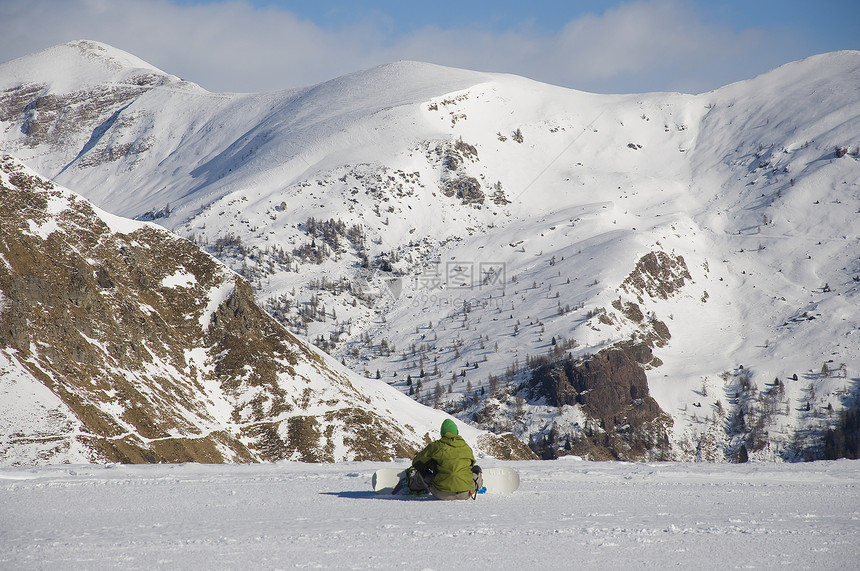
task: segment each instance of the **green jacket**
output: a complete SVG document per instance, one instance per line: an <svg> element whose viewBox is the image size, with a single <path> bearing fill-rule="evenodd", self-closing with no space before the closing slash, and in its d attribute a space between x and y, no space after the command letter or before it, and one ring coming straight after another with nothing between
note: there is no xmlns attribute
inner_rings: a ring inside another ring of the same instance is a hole
<svg viewBox="0 0 860 571"><path fill-rule="evenodd" d="M444 437L427 445L424 449L417 453L413 459L413 465L419 462L426 463L432 459L436 461L437 471L432 483L434 487L443 492L461 492L471 490L474 484L471 469L475 462L473 451L461 436L450 433L446 433Z"/></svg>

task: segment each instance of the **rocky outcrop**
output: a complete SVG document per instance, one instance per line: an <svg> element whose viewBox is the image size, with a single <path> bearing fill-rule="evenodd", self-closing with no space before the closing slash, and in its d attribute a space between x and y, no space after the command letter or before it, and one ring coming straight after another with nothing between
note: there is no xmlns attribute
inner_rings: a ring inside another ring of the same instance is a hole
<svg viewBox="0 0 860 571"><path fill-rule="evenodd" d="M485 194L478 179L468 174L464 166L468 162L475 162L479 161L477 149L472 145L459 139L452 142L440 143L436 148L436 157L441 157L442 175L440 182L440 190L446 197L454 197L460 200L462 204L484 204Z"/></svg>
<svg viewBox="0 0 860 571"><path fill-rule="evenodd" d="M667 299L684 286L686 282L692 280L683 257L660 251L653 251L640 258L635 267L622 283L620 289L638 297L639 303L643 303L643 296L647 295L656 299Z"/></svg>
<svg viewBox="0 0 860 571"><path fill-rule="evenodd" d="M569 359L540 367L532 372L532 380L540 382L540 393L547 398L549 405L558 406L582 404L592 417L603 418L614 415L633 400L645 398L648 394L648 386L643 366L654 358L650 348L644 344L622 343L603 350L588 358L577 361Z"/></svg>
<svg viewBox="0 0 860 571"><path fill-rule="evenodd" d="M580 406L588 419L584 426L573 427L564 437L566 451L596 459L638 460L662 457L668 449L667 429L673 422L650 395L644 367L654 360L650 345L643 343L621 342L584 359L575 360L568 358L540 366L533 371L526 390L532 400L542 399L553 407ZM542 454L555 453L560 435L556 435L549 444L550 450L541 450Z"/></svg>

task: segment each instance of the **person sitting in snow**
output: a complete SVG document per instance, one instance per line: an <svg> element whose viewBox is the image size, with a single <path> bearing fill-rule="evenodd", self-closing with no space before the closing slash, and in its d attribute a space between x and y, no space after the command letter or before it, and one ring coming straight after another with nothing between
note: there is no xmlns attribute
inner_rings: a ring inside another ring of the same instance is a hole
<svg viewBox="0 0 860 571"><path fill-rule="evenodd" d="M458 500L474 498L477 491L483 487L483 479L480 467L476 465L473 451L459 434L456 424L450 419L445 419L441 426L441 438L431 443L415 455L407 476L407 484L412 493L425 493L428 489L435 498L442 500Z"/></svg>

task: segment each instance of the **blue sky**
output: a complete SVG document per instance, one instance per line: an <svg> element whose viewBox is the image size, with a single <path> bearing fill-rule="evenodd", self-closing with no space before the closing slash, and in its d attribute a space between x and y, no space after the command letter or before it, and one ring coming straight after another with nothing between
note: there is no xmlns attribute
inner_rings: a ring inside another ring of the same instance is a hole
<svg viewBox="0 0 860 571"><path fill-rule="evenodd" d="M408 59L470 69L511 73L562 86L598 92L680 91L698 93L762 73L787 62L829 51L860 48L860 0L645 0L521 1L460 2L277 0L3 0L0 10L5 32L0 37L0 61L6 61L63 42L82 38L102 41L132 53L166 71L198 83L212 91L268 91L308 85L387 62Z"/></svg>

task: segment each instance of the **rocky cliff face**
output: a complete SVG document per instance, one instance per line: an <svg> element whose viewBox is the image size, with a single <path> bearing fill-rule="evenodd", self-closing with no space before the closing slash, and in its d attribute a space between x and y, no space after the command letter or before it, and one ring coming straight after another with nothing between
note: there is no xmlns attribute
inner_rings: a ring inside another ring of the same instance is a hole
<svg viewBox="0 0 860 571"><path fill-rule="evenodd" d="M99 212L83 199L35 175L5 156L0 167L0 352L3 358L0 380L5 397L2 448L8 460L51 461L59 457L118 462L238 462L275 460L328 461L351 459L383 460L410 456L426 437L420 426L407 425L390 411L399 405L357 388L345 372L337 370L321 355L297 340L258 306L247 283L196 246L153 225L134 223ZM41 383L55 397L50 406L42 400L20 396ZM36 443L40 448L40 458L27 458L24 451ZM521 446L508 454L517 458L530 453ZM491 437L487 446L504 445L504 441Z"/></svg>
<svg viewBox="0 0 860 571"><path fill-rule="evenodd" d="M618 459L625 460L664 459L669 449L668 429L672 424L672 418L664 412L650 395L644 367L654 360L651 347L644 343L623 342L603 350L588 358L576 360L567 358L541 366L533 370L527 389L532 399L543 399L553 407L580 406L587 419L584 424L569 427L566 434L555 433L544 437L543 441L533 441L533 445L542 455L551 457L557 453L561 438L566 452L586 456L593 459Z"/></svg>

